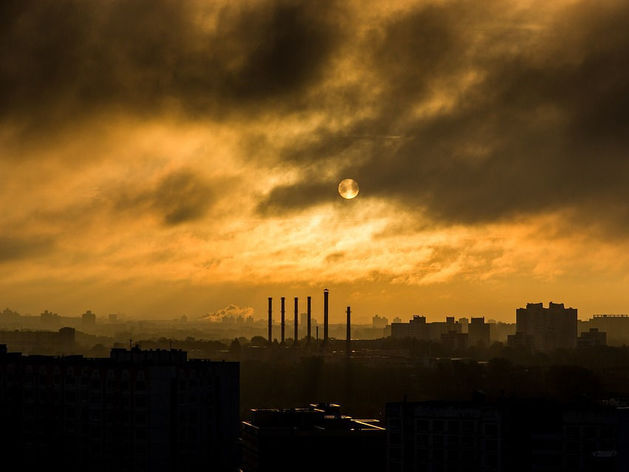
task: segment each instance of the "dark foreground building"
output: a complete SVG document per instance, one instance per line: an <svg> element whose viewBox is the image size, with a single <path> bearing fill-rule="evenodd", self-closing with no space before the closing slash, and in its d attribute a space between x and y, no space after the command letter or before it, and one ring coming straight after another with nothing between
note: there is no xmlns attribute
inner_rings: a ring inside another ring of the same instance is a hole
<svg viewBox="0 0 629 472"><path fill-rule="evenodd" d="M548 307L544 307L542 303L528 303L525 308L517 308L516 313L516 334L508 337L508 344L514 347L524 345L538 351L551 351L555 349L574 349L577 345L577 309L565 307L563 303L554 303L550 302Z"/></svg>
<svg viewBox="0 0 629 472"><path fill-rule="evenodd" d="M384 471L386 452L385 447L386 433L384 429L378 426L376 420L358 420L341 414L339 405L331 404L313 404L306 408L289 409L285 410L267 409L252 410L250 420L242 422L242 438L243 472L322 471Z"/></svg>
<svg viewBox="0 0 629 472"><path fill-rule="evenodd" d="M200 466L204 470L233 471L237 465L237 441L239 430L239 367L237 363L187 360L187 353L179 350L156 350L144 351L136 347L130 350L113 349L109 359L87 359L80 356L53 357L49 356L25 356L0 349L0 439L3 449L3 461L16 464L22 470L59 468L66 471L84 470L149 471L191 470Z"/></svg>
<svg viewBox="0 0 629 472"><path fill-rule="evenodd" d="M387 468L388 472L425 471L477 471L481 472L508 471L602 471L629 471L629 409L597 405L562 405L554 402L529 400L504 400L495 403L475 402L401 402L388 404L386 410L387 446Z"/></svg>

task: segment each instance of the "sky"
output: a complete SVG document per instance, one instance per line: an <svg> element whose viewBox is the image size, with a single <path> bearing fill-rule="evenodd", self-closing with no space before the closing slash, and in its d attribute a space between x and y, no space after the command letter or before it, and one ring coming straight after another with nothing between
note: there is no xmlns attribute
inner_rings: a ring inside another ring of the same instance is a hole
<svg viewBox="0 0 629 472"><path fill-rule="evenodd" d="M530 302L563 302L579 309L579 315L629 312L629 145L629 3L625 0L535 0L345 1L6 0L0 3L0 305L35 314L47 309L76 316L89 308L98 314L121 313L130 318L197 318L235 304L264 317L267 297L312 295L315 318L321 309L323 287L330 288L331 322L342 321L348 304L357 322L368 322L372 316L479 316L513 322L516 308ZM348 201L337 195L337 184L350 177L360 184L360 196Z"/></svg>

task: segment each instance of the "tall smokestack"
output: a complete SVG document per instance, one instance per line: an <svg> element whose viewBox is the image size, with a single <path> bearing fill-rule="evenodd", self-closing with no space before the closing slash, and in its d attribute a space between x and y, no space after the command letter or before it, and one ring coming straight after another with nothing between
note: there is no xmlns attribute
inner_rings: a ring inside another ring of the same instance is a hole
<svg viewBox="0 0 629 472"><path fill-rule="evenodd" d="M323 343L327 345L328 339L328 305L329 293L328 288L324 289L324 336Z"/></svg>
<svg viewBox="0 0 629 472"><path fill-rule="evenodd" d="M346 346L347 354L349 355L351 351L351 309L349 305L346 312L347 316L346 337Z"/></svg>
<svg viewBox="0 0 629 472"><path fill-rule="evenodd" d="M310 343L311 337L311 296L308 296L307 299L307 343Z"/></svg>
<svg viewBox="0 0 629 472"><path fill-rule="evenodd" d="M281 297L281 344L284 344L285 338L285 297Z"/></svg>
<svg viewBox="0 0 629 472"><path fill-rule="evenodd" d="M268 300L268 339L269 345L272 344L272 297L269 297Z"/></svg>
<svg viewBox="0 0 629 472"><path fill-rule="evenodd" d="M294 300L294 344L297 344L299 335L298 332L298 297L295 297Z"/></svg>

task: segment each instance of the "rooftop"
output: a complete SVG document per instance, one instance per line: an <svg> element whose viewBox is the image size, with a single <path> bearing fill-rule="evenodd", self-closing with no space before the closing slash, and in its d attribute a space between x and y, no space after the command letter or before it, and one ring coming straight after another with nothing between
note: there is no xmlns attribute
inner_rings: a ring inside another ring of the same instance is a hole
<svg viewBox="0 0 629 472"><path fill-rule="evenodd" d="M257 429L287 429L303 431L384 431L382 427L378 426L379 421L371 419L354 419L349 416L342 415L340 405L331 403L314 403L304 408L278 409L251 409L251 420L242 423L246 426Z"/></svg>

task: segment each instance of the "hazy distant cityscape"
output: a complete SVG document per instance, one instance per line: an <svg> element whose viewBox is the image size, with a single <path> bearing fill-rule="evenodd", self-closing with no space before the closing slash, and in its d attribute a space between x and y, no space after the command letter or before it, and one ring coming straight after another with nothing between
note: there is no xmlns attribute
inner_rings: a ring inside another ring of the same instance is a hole
<svg viewBox="0 0 629 472"><path fill-rule="evenodd" d="M418 314L406 322L374 314L371 325L351 325L351 307L346 307L346 323L329 324L328 291L324 290L320 321L312 316L312 299L308 296L306 312L299 311L299 299L293 299L291 316L285 298L268 300L267 319L226 315L213 320L130 321L114 315L98 316L89 310L76 318L45 311L38 316L24 316L6 308L0 315L0 344L2 420L20 434L6 438L15 454L27 456L34 467L43 453L73 471L96 462L104 470L114 467L124 470L167 470L175 464L196 467L205 465L224 470L289 470L305 455L313 458L301 470L317 470L334 460L336 470L349 470L358 463L363 470L624 470L629 463L629 416L624 413L629 405L629 317L625 315L598 315L579 321L577 309L558 303L529 303L515 310L515 323L487 321L482 317L447 317L442 321L429 321ZM76 453L68 453L68 442Z"/></svg>
<svg viewBox="0 0 629 472"><path fill-rule="evenodd" d="M290 345L294 344L295 332L300 343L307 341L309 336L312 343L324 342L324 330L329 330L328 336L331 341L345 340L348 332L347 322L324 323L324 307L319 316L322 321L307 312L299 311L290 313L284 308L284 323L281 319L280 309L276 306L276 313L264 318L230 314L190 319L186 315L170 320L135 320L116 314L98 315L89 310L78 316L66 316L46 310L38 315L22 315L18 311L6 308L0 313L0 341L11 349L29 354L66 354L75 352L107 355L110 348L128 347L130 343L147 343L151 345L165 341L218 341L228 345L234 340L245 345L253 343L256 347L272 341ZM594 314L588 319L579 319L576 308L565 308L563 304L550 302L547 308L541 303L528 303L525 308L516 308L514 322L504 322L482 317L464 317L444 316L443 321L428 321L426 316L414 315L406 322L399 316L389 317L373 314L371 324L351 323L351 339L355 341L398 340L409 339L441 344L445 347L458 350L475 347L487 348L496 343L511 347L520 347L541 351L590 345L622 346L629 343L629 314ZM308 319L310 319L310 336L308 332Z"/></svg>

